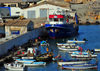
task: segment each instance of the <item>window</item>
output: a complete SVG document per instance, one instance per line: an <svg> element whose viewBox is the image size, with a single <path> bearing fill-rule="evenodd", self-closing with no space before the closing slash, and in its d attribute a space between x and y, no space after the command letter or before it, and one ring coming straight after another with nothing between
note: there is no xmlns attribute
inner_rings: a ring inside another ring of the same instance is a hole
<svg viewBox="0 0 100 71"><path fill-rule="evenodd" d="M19 14L21 12L16 12L16 14Z"/></svg>
<svg viewBox="0 0 100 71"><path fill-rule="evenodd" d="M16 4L11 4L10 6L12 7L16 7Z"/></svg>
<svg viewBox="0 0 100 71"><path fill-rule="evenodd" d="M51 21L54 21L54 19L52 18L48 19Z"/></svg>
<svg viewBox="0 0 100 71"><path fill-rule="evenodd" d="M58 18L54 18L54 21L58 21Z"/></svg>
<svg viewBox="0 0 100 71"><path fill-rule="evenodd" d="M62 18L60 18L60 21L64 21L64 19Z"/></svg>

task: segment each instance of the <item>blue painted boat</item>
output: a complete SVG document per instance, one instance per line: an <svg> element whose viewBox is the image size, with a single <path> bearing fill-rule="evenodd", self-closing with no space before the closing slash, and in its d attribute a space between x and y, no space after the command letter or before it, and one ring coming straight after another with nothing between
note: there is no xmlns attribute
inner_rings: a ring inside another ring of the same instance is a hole
<svg viewBox="0 0 100 71"><path fill-rule="evenodd" d="M97 56L97 54L93 54L86 52L74 51L71 55L72 57L77 58L96 58Z"/></svg>
<svg viewBox="0 0 100 71"><path fill-rule="evenodd" d="M23 62L21 63L26 62L33 62L37 60L33 59L16 59L17 62Z"/></svg>
<svg viewBox="0 0 100 71"><path fill-rule="evenodd" d="M49 22L45 24L45 28L46 28L50 37L50 38L54 38L65 37L69 37L74 36L78 34L79 26L77 25L78 23L77 21L77 24L71 23L66 20L68 20L62 10L60 14L56 13L58 14L50 14L49 17ZM76 15L75 17L77 17ZM77 19L76 18L76 20L77 20Z"/></svg>
<svg viewBox="0 0 100 71"><path fill-rule="evenodd" d="M26 66L45 66L46 64L46 62L24 62L23 65Z"/></svg>
<svg viewBox="0 0 100 71"><path fill-rule="evenodd" d="M72 64L62 65L62 69L73 69L75 70L80 69L78 70L87 69L97 69L97 64L93 64L89 63L91 64L87 63L83 63L85 64Z"/></svg>

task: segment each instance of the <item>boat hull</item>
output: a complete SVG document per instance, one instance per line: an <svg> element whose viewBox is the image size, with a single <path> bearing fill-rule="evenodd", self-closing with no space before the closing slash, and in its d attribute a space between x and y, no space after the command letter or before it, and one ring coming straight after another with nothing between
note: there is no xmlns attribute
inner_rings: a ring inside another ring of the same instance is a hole
<svg viewBox="0 0 100 71"><path fill-rule="evenodd" d="M84 63L82 64L72 64L62 65L62 69L73 69L77 70L78 68L78 70L91 69L97 69L97 64Z"/></svg>
<svg viewBox="0 0 100 71"><path fill-rule="evenodd" d="M35 58L37 62L38 61L48 62L52 61L53 55L53 53L51 52L49 53L47 53L39 55Z"/></svg>
<svg viewBox="0 0 100 71"><path fill-rule="evenodd" d="M46 62L26 62L25 61L24 66L32 66L30 67L35 66L45 66L46 64Z"/></svg>
<svg viewBox="0 0 100 71"><path fill-rule="evenodd" d="M71 53L72 58L96 58L98 56L96 55L72 55Z"/></svg>
<svg viewBox="0 0 100 71"><path fill-rule="evenodd" d="M57 46L69 46L67 45L71 46L75 46L75 44L71 44L65 43L57 43Z"/></svg>
<svg viewBox="0 0 100 71"><path fill-rule="evenodd" d="M80 43L78 44L85 43L85 41L80 41L68 40L67 43L78 43L76 44Z"/></svg>
<svg viewBox="0 0 100 71"><path fill-rule="evenodd" d="M37 60L32 59L16 59L16 61L21 63L28 62L33 62Z"/></svg>
<svg viewBox="0 0 100 71"><path fill-rule="evenodd" d="M72 71L72 69L76 70L80 70L89 69L97 69L97 66L92 66L90 67L62 67L62 69L71 69Z"/></svg>
<svg viewBox="0 0 100 71"><path fill-rule="evenodd" d="M89 61L70 61L72 62L69 61L67 62L57 62L59 66L61 66L67 64L76 64L87 63Z"/></svg>
<svg viewBox="0 0 100 71"><path fill-rule="evenodd" d="M79 49L73 48L63 48L59 47L58 49L64 51L77 51Z"/></svg>
<svg viewBox="0 0 100 71"><path fill-rule="evenodd" d="M5 69L15 71L24 71L24 67L15 67L9 66L5 64L4 65Z"/></svg>
<svg viewBox="0 0 100 71"><path fill-rule="evenodd" d="M50 38L54 38L65 37L69 37L74 36L78 34L78 28L79 30L78 25L72 24L46 24L45 27L48 31L48 33L50 37Z"/></svg>

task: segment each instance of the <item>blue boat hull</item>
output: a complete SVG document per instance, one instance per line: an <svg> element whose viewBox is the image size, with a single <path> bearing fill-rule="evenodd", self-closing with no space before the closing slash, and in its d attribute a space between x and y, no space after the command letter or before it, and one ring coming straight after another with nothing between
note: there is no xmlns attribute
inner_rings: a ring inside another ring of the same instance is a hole
<svg viewBox="0 0 100 71"><path fill-rule="evenodd" d="M79 28L78 25L72 24L45 24L45 27L48 31L49 36L52 38L66 37L69 37L77 35L78 33Z"/></svg>

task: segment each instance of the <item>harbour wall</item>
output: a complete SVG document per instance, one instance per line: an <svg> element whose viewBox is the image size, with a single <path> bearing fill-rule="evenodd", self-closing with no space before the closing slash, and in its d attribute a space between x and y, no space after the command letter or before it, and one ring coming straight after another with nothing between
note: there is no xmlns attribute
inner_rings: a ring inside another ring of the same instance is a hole
<svg viewBox="0 0 100 71"><path fill-rule="evenodd" d="M44 33L43 35L44 29L43 28L40 28L36 29L25 34L21 35L17 36L19 37L13 38L5 42L0 44L0 56L5 54L9 51L7 50L13 48L13 46L18 46L23 45L23 44L28 42L28 40L37 38L38 37L44 35Z"/></svg>

